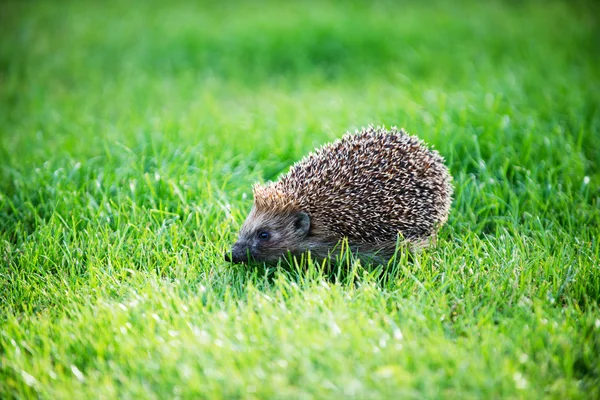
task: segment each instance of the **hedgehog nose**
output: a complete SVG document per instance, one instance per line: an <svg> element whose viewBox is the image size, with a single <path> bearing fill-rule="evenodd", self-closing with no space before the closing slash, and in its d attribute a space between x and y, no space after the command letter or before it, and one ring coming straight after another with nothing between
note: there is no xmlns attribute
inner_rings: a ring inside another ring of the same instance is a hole
<svg viewBox="0 0 600 400"><path fill-rule="evenodd" d="M242 246L236 244L232 247L231 252L225 254L225 261L235 263L235 264L240 263L247 262L248 258L246 250L242 248Z"/></svg>

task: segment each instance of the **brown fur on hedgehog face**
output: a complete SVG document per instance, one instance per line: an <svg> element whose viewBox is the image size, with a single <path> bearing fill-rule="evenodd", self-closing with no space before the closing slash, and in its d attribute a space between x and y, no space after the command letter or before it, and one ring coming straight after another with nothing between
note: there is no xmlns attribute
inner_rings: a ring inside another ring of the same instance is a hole
<svg viewBox="0 0 600 400"><path fill-rule="evenodd" d="M311 218L308 211L301 208L292 194L286 193L273 183L265 185L256 184L253 188L254 204L251 211L242 225L236 242L229 253L225 255L226 260L236 263L246 263L251 261L275 264L281 259L289 255L298 256L310 250L316 258L322 258L326 257L330 248L334 245L337 239L321 229L319 222Z"/></svg>
<svg viewBox="0 0 600 400"><path fill-rule="evenodd" d="M282 257L286 256L288 252L292 255L299 255L305 252L309 247L310 217L305 212L292 210L285 213L274 214L259 208L255 205L240 230L237 242L233 245L230 256L228 255L229 260L235 263L244 263L251 261L270 263L275 263Z"/></svg>

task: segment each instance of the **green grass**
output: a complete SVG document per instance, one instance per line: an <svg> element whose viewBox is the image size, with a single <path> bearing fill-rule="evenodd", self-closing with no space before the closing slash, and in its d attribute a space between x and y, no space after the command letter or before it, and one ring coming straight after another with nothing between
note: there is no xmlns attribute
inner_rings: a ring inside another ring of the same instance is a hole
<svg viewBox="0 0 600 400"><path fill-rule="evenodd" d="M590 2L320 2L251 3L79 2L3 1L0 10L0 398L342 398L599 398L600 392L600 45L599 6ZM400 125L435 146L446 158L457 186L452 214L435 247L413 257L403 254L387 269L346 261L327 273L317 265L271 269L227 265L223 258L251 204L251 184L275 178L313 148L367 124Z"/></svg>

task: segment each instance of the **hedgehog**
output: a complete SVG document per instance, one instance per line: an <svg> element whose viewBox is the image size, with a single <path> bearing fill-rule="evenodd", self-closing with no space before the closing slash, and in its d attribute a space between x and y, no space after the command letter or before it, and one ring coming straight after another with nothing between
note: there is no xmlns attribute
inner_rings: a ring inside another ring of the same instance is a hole
<svg viewBox="0 0 600 400"><path fill-rule="evenodd" d="M370 126L354 133L346 133L341 139L317 149L292 166L288 173L275 182L253 185L254 203L239 232L237 241L225 256L226 261L236 263L258 262L273 264L286 257L297 256L310 252L312 258L321 260L331 256L334 248L344 241L350 250L360 255L384 262L394 256L400 243L408 244L408 251L425 247L434 240L439 228L447 221L453 194L452 179L441 155L415 136L411 136L403 129Z"/></svg>

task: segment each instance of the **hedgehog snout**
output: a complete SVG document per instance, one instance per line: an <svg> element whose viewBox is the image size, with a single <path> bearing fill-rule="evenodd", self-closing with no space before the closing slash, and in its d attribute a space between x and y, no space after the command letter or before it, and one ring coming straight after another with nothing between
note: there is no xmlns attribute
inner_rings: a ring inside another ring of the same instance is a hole
<svg viewBox="0 0 600 400"><path fill-rule="evenodd" d="M231 251L225 254L225 261L235 263L235 264L248 262L249 256L249 251L248 246L243 245L238 242L236 242L232 247Z"/></svg>

